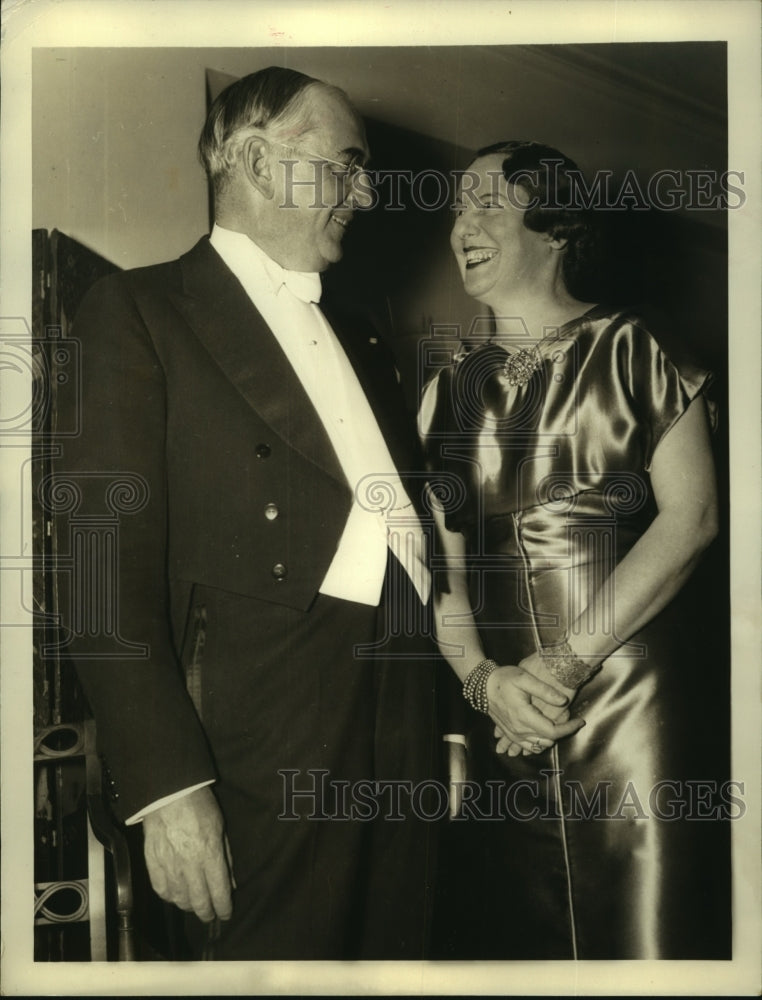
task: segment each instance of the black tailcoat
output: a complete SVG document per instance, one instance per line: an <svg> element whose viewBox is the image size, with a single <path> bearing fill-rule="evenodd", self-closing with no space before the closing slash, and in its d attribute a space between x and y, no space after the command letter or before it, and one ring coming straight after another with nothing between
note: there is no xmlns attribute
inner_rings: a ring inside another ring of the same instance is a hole
<svg viewBox="0 0 762 1000"><path fill-rule="evenodd" d="M427 776L432 732L430 667L397 661L390 688L375 666L354 662L354 642L373 642L377 611L317 595L351 510L352 492L321 422L277 341L235 277L205 238L177 261L109 276L87 293L72 331L81 343L82 433L66 443L58 470L59 483L74 484L77 518L98 517L120 491L117 543L106 568L117 584L104 599L75 577L63 621L72 630L68 647L97 718L99 746L108 763L118 814L123 818L180 789L214 777L231 833L237 880L262 897L263 857L277 898L284 865L293 873L305 851L314 853L317 828L296 838L290 860L277 859L285 824L276 822L281 768L341 768L350 781L374 776L385 726L375 709L383 702L398 747L385 757L405 769L402 742L417 746L406 778ZM409 420L386 348L375 330L345 332L334 316L330 319L364 388L399 471L418 468ZM344 957L341 942L324 947L301 944L258 957ZM112 630L107 637L87 633L88 609L100 599ZM305 934L319 940L321 927L339 912L334 906L316 916ZM345 840L326 865L325 884L337 881L330 868L355 849ZM253 836L260 861L249 863L244 855ZM410 495L420 494L420 480L411 480ZM348 866L352 882L363 863Z"/></svg>

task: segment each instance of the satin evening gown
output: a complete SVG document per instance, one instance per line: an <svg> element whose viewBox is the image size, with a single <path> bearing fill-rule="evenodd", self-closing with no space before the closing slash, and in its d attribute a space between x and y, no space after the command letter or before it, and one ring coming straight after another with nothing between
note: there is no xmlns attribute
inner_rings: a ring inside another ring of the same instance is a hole
<svg viewBox="0 0 762 1000"><path fill-rule="evenodd" d="M719 705L727 664L705 663L691 641L695 607L684 607L687 590L643 629L620 646L575 698L571 713L585 717L586 727L542 754L512 758L494 753L493 722L467 709L470 779L478 781L460 817L449 825L439 907L438 957L512 959L729 958L729 817L739 813L722 771L727 748L713 746L708 714ZM584 657L587 630L616 628L611 587L599 622L585 620L576 634L569 629L656 514L648 473L655 447L708 382L706 374L681 375L634 315L597 306L541 343L542 364L523 385L511 385L503 369L514 352L507 341L485 343L441 371L424 391L420 422L432 478L444 500L448 528L464 533L468 545L471 600L486 655L501 664L516 663L539 647L567 640Z"/></svg>

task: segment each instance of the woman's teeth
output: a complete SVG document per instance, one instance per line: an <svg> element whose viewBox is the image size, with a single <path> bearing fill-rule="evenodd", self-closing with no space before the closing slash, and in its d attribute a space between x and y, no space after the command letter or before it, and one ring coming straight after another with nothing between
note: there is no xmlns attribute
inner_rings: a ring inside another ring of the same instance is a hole
<svg viewBox="0 0 762 1000"><path fill-rule="evenodd" d="M465 258L467 267L473 267L492 259L497 255L498 250L483 250L468 250L464 251Z"/></svg>

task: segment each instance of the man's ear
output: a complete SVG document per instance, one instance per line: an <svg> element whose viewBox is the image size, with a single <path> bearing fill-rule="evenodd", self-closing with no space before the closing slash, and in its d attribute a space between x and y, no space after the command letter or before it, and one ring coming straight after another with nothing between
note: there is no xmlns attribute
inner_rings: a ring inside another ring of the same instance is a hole
<svg viewBox="0 0 762 1000"><path fill-rule="evenodd" d="M244 141L242 149L242 164L245 175L250 184L263 195L269 201L274 195L274 182L271 164L271 144L264 138L260 136L251 136Z"/></svg>

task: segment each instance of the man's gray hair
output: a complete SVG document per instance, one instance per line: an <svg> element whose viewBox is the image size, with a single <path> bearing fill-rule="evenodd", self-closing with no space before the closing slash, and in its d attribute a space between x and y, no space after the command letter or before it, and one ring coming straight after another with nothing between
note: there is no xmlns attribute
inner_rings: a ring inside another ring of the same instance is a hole
<svg viewBox="0 0 762 1000"><path fill-rule="evenodd" d="M273 140L291 142L311 130L310 107L307 95L316 88L332 91L347 100L346 94L338 88L296 71L279 67L270 67L248 75L225 88L215 100L210 110L199 140L198 151L208 177L217 193L222 189L236 162L243 142L250 136L260 133Z"/></svg>

